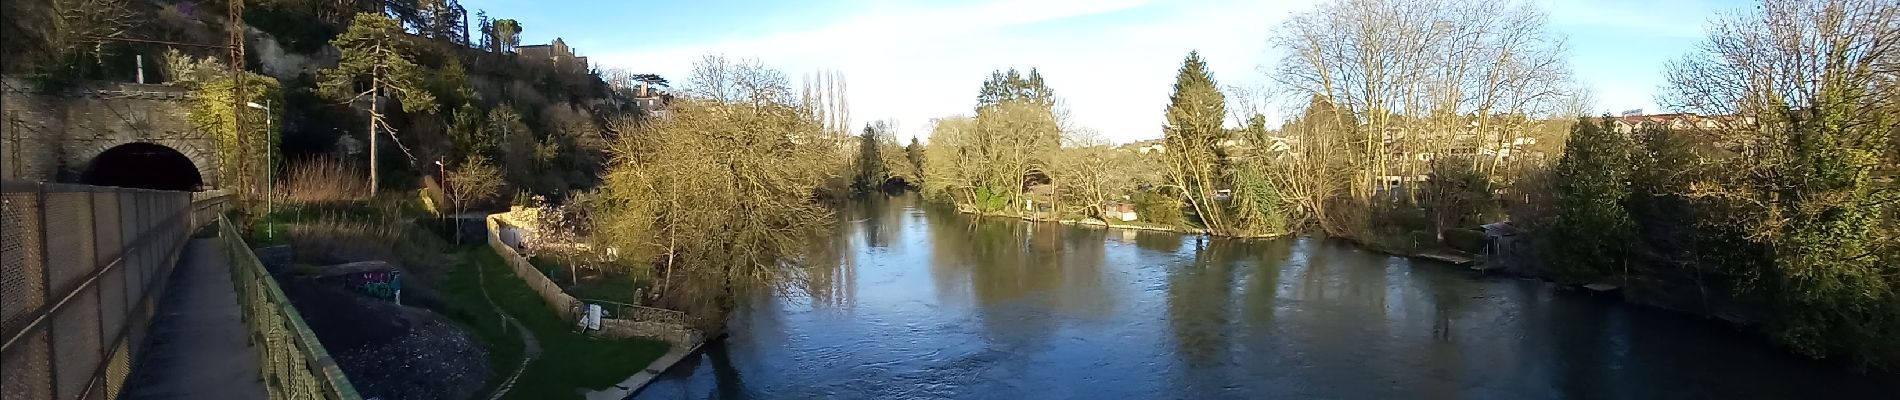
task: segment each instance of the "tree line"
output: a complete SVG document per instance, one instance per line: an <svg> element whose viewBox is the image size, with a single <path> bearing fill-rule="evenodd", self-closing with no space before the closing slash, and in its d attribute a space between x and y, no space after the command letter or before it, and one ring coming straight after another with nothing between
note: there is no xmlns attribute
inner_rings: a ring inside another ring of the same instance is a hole
<svg viewBox="0 0 1900 400"><path fill-rule="evenodd" d="M1773 0L1713 20L1704 46L1668 67L1664 105L1690 114L1664 116L1661 124L1592 114L1592 99L1572 77L1562 37L1549 31L1548 15L1534 4L1443 0L1338 0L1292 16L1270 39L1286 55L1269 68L1276 96L1305 104L1279 127L1269 128L1248 91L1218 84L1200 54L1188 53L1177 74L1159 141L1112 146L1069 122L1059 99L1037 72L998 71L982 83L974 113L933 120L921 167L923 194L971 213L1046 219L1082 219L1183 228L1223 236L1267 236L1311 231L1401 253L1458 249L1481 252L1484 225L1502 221L1529 232L1534 253L1516 271L1569 283L1617 283L1633 301L1756 323L1786 346L1812 356L1839 355L1870 365L1890 365L1900 359L1900 276L1900 216L1894 179L1900 163L1900 103L1894 92L1900 79L1900 5L1865 0ZM1140 219L1123 222L1118 211L1133 208Z"/></svg>

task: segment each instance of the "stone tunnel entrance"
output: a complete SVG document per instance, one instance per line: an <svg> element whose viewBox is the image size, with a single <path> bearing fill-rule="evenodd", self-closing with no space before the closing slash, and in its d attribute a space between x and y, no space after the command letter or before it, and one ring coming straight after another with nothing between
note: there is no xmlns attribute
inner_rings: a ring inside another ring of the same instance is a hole
<svg viewBox="0 0 1900 400"><path fill-rule="evenodd" d="M204 181L196 165L185 155L169 147L152 143L136 142L117 146L101 153L91 161L81 177L81 182L90 185L185 191L203 190Z"/></svg>

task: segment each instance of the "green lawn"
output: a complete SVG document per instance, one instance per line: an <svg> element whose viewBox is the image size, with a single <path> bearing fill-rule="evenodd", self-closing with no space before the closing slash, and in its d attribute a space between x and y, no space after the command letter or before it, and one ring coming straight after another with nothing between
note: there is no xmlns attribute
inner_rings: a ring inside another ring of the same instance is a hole
<svg viewBox="0 0 1900 400"><path fill-rule="evenodd" d="M639 304L635 295L635 290L645 286L627 274L584 274L577 284L570 284L569 267L560 260L550 257L530 257L530 264L556 284L563 286L566 293L577 298L587 300L600 300L630 304Z"/></svg>
<svg viewBox="0 0 1900 400"><path fill-rule="evenodd" d="M488 349L492 376L478 395L485 396L489 393L519 365L522 345L517 331L505 325L504 321L485 300L480 290L480 281L475 268L468 268L469 263L465 262L459 267L449 269L442 291L442 305L437 311L461 325L467 333L480 342ZM474 250L463 251L462 260L473 259Z"/></svg>
<svg viewBox="0 0 1900 400"><path fill-rule="evenodd" d="M611 386L639 371L666 352L667 344L655 340L635 339L604 340L587 337L574 332L571 325L561 320L523 281L511 274L500 258L492 249L481 247L465 253L465 266L477 266L486 279L490 294L498 305L528 326L542 345L543 354L519 379L508 397L526 399L580 398L582 389L599 389ZM498 378L505 378L506 372L498 372Z"/></svg>

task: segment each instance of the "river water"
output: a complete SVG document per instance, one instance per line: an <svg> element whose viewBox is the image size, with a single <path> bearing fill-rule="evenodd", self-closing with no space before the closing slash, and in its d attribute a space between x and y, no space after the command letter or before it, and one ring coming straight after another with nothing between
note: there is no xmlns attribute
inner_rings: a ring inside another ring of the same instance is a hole
<svg viewBox="0 0 1900 400"><path fill-rule="evenodd" d="M1562 290L1537 281L1483 276L1445 264L1392 257L1336 241L1308 237L1258 241L1210 239L1170 233L1103 229L975 218L921 202L913 196L864 201L842 211L835 232L812 253L821 262L808 295L764 296L741 306L730 321L731 335L675 366L635 397L641 399L911 398L1088 399L1338 398L1343 399L1424 398L1538 399L1549 398L1900 398L1900 376L1856 374L1839 365L1792 356L1761 338L1692 317L1619 304L1612 298Z"/></svg>

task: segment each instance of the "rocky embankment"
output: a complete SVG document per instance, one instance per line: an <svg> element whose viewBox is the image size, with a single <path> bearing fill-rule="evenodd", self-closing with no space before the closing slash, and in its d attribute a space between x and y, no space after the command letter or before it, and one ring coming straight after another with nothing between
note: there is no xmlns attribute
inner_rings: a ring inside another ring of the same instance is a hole
<svg viewBox="0 0 1900 400"><path fill-rule="evenodd" d="M336 362L364 398L397 399L465 399L481 388L492 374L486 350L446 318L428 310L397 305L392 302L367 296L348 289L311 280L291 278L281 282L286 293Z"/></svg>

